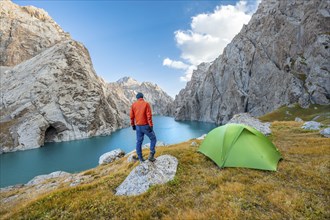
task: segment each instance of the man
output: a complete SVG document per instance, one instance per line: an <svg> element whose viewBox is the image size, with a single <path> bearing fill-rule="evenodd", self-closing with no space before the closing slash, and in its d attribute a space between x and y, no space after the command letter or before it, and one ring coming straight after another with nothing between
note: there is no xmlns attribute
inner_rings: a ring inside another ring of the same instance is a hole
<svg viewBox="0 0 330 220"><path fill-rule="evenodd" d="M130 114L131 123L133 130L136 130L137 139L136 146L136 150L138 157L139 161L141 162L145 161L142 154L142 148L141 150L142 143L144 139L144 135L148 136L151 142L150 147L150 154L148 159L152 162L155 161L154 155L155 155L156 136L153 130L152 113L151 108L148 102L146 102L143 98L143 94L139 92L136 96L137 100L137 101L133 103L131 107Z"/></svg>

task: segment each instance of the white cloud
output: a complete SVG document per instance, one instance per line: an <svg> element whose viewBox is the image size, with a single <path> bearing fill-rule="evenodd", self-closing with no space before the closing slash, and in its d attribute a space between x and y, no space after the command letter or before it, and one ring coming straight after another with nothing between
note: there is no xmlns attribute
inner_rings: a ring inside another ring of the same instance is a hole
<svg viewBox="0 0 330 220"><path fill-rule="evenodd" d="M260 1L261 0L256 0L252 2L249 1L248 5L246 1L241 0L234 5L225 5L217 6L212 13L203 13L192 17L191 28L190 30L177 30L175 33L175 39L178 47L181 51L181 57L185 62L190 64L193 68L181 68L186 70L185 76L181 77L181 80L189 81L194 67L203 62L211 62L223 52L223 50L226 46L242 28L243 24L247 24ZM180 61L171 61L174 62L182 62ZM171 66L170 64L165 66Z"/></svg>
<svg viewBox="0 0 330 220"><path fill-rule="evenodd" d="M197 69L195 65L189 65L180 61L175 61L168 58L165 58L163 61L163 65L171 68L184 70L185 71L185 75L181 77L180 76L180 80L185 82L190 80L192 75L193 70Z"/></svg>
<svg viewBox="0 0 330 220"><path fill-rule="evenodd" d="M182 50L181 58L196 66L202 62L208 62L212 61L223 52L225 47L242 28L243 24L247 24L251 17L248 11L247 3L244 1L240 1L235 5L217 6L213 13L204 13L192 17L191 30L179 30L175 32L175 37L178 47Z"/></svg>
<svg viewBox="0 0 330 220"><path fill-rule="evenodd" d="M185 70L189 68L189 65L184 63L181 61L175 61L168 58L165 58L163 61L163 65L166 66L177 69L181 69Z"/></svg>

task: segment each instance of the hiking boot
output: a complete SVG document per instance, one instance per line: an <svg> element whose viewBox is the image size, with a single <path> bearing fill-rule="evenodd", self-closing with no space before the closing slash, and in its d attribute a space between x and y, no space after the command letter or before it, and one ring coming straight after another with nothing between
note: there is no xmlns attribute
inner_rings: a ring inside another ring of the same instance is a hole
<svg viewBox="0 0 330 220"><path fill-rule="evenodd" d="M157 159L154 158L154 154L150 154L148 160L152 162L153 162Z"/></svg>
<svg viewBox="0 0 330 220"><path fill-rule="evenodd" d="M133 155L132 158L132 159L136 161L139 160L138 156L137 155Z"/></svg>
<svg viewBox="0 0 330 220"><path fill-rule="evenodd" d="M143 157L139 159L140 163L144 162L145 160Z"/></svg>

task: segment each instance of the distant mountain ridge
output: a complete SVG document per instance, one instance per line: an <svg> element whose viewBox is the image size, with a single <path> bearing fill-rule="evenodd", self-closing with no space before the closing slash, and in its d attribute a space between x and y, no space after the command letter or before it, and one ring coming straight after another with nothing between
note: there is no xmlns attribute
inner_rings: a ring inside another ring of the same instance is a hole
<svg viewBox="0 0 330 220"><path fill-rule="evenodd" d="M141 91L144 95L144 99L151 104L152 110L154 115L163 115L168 116L173 115L173 98L171 97L165 92L156 84L149 82L140 82L130 77L123 77L116 82L108 83L108 89L111 91L115 91L113 95L117 97L119 109L125 114L123 115L129 115L129 109L131 105L136 99L136 94Z"/></svg>
<svg viewBox="0 0 330 220"><path fill-rule="evenodd" d="M211 63L203 63L193 72L192 79L180 93L175 97L175 119L180 120L195 120L213 122L220 124L226 123L236 113L248 112L255 116L259 116L272 111L282 106L297 103L304 107L310 104L319 104L326 105L330 104L330 33L330 3L326 0L303 1L299 0L283 1L263 0L249 22L242 29L227 46L221 55Z"/></svg>

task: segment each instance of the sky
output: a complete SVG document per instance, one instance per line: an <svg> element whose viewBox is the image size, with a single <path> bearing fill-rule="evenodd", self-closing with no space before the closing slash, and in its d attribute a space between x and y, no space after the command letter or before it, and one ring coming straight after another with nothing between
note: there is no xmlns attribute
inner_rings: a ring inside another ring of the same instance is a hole
<svg viewBox="0 0 330 220"><path fill-rule="evenodd" d="M240 30L243 24L247 24L261 0L137 0L95 0L91 1L85 0L77 1L63 0L59 1L51 0L30 1L26 0L12 0L17 4L22 6L31 5L45 10L65 32L69 32L73 39L84 44L90 53L96 73L106 81L113 82L125 76L129 76L141 82L146 81L155 83L174 98L190 79L193 71L200 62L210 62L220 55L225 47Z"/></svg>

